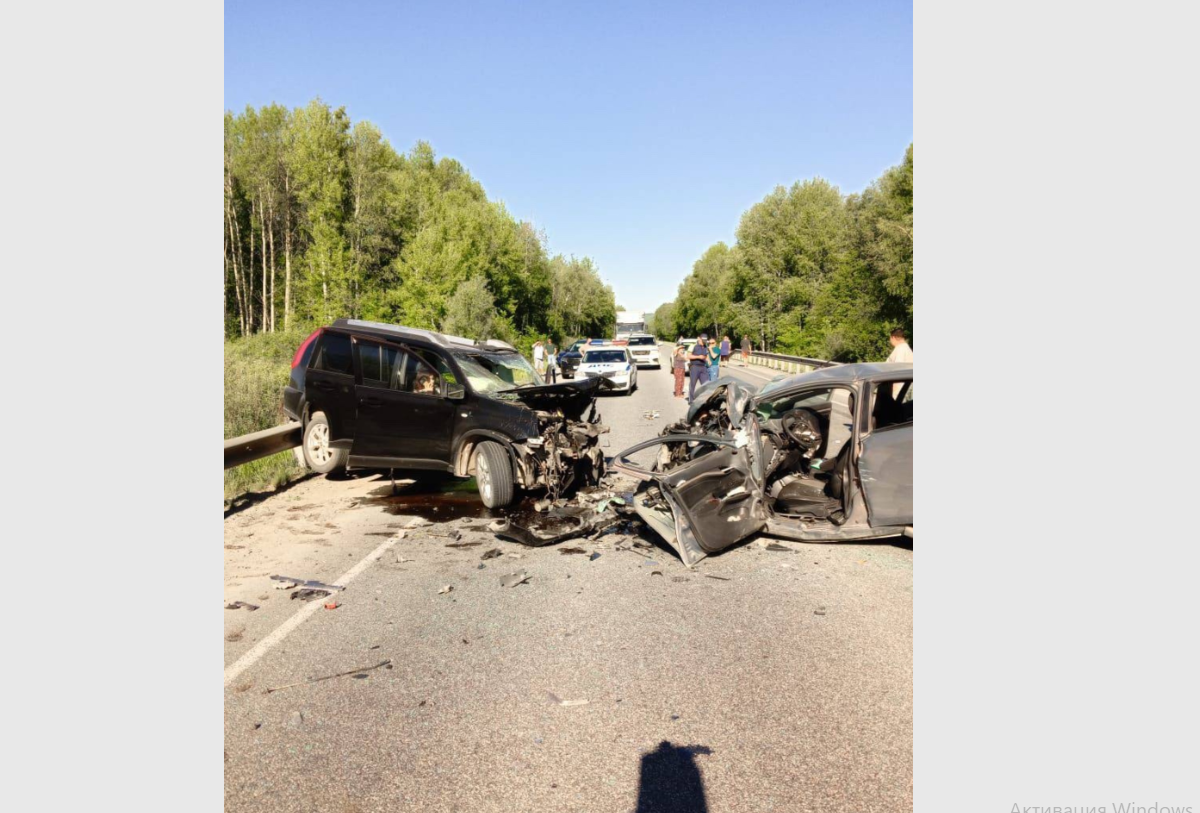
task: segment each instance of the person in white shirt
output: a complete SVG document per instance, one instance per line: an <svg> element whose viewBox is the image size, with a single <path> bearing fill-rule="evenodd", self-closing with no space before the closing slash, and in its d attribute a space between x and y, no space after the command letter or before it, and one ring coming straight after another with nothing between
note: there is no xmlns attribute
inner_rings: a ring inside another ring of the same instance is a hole
<svg viewBox="0 0 1200 813"><path fill-rule="evenodd" d="M539 340L533 345L533 355L535 371L540 375L545 375L545 352L543 343Z"/></svg>
<svg viewBox="0 0 1200 813"><path fill-rule="evenodd" d="M899 327L891 331L890 340L893 350L887 359L887 362L894 362L913 363L913 352L911 348L907 343L905 331ZM902 384L895 384L893 387L893 397L898 397Z"/></svg>
<svg viewBox="0 0 1200 813"><path fill-rule="evenodd" d="M892 362L913 363L913 352L906 339L905 331L900 328L891 331L890 340L893 350L887 359L887 362Z"/></svg>

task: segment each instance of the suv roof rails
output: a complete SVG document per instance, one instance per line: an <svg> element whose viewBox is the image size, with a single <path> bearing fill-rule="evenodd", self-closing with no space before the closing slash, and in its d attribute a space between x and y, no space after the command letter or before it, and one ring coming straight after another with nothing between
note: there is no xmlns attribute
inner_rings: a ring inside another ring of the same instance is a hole
<svg viewBox="0 0 1200 813"><path fill-rule="evenodd" d="M371 321L340 318L333 323L335 327L362 328L391 333L401 337L416 337L445 348L455 346L474 349L507 350L516 352L516 348L510 344L499 340L493 339L482 342L465 337L443 334L427 330Z"/></svg>

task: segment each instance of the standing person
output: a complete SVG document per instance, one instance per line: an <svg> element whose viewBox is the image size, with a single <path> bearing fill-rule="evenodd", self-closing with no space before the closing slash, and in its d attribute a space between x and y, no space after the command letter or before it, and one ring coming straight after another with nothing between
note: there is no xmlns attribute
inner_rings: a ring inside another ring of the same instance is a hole
<svg viewBox="0 0 1200 813"><path fill-rule="evenodd" d="M557 383L558 365L558 349L553 339L549 339L545 345L546 365L548 377L551 384Z"/></svg>
<svg viewBox="0 0 1200 813"><path fill-rule="evenodd" d="M708 380L707 354L707 334L701 334L687 357L690 361L690 377L688 403L692 401L697 383L706 384Z"/></svg>
<svg viewBox="0 0 1200 813"><path fill-rule="evenodd" d="M746 335L744 335L741 341L741 350L743 363L743 367L748 366L753 346L750 338Z"/></svg>
<svg viewBox="0 0 1200 813"><path fill-rule="evenodd" d="M540 376L545 374L545 349L542 341L538 340L533 347L533 357L535 370Z"/></svg>
<svg viewBox="0 0 1200 813"><path fill-rule="evenodd" d="M721 363L726 365L730 363L732 347L729 335L724 335L720 347L720 351Z"/></svg>
<svg viewBox="0 0 1200 813"><path fill-rule="evenodd" d="M913 363L913 352L906 339L906 332L901 328L896 328L891 332L889 341L893 349L886 362L892 362Z"/></svg>
<svg viewBox="0 0 1200 813"><path fill-rule="evenodd" d="M889 341L894 349L887 359L887 362L913 363L913 352L906 339L906 332L901 328L896 328L891 332ZM898 397L902 384L893 384L893 398Z"/></svg>
<svg viewBox="0 0 1200 813"><path fill-rule="evenodd" d="M715 339L708 345L706 362L708 369L708 381L714 381L718 378L721 356L720 345Z"/></svg>
<svg viewBox="0 0 1200 813"><path fill-rule="evenodd" d="M686 349L681 345L676 345L675 351L672 358L672 366L675 383L674 397L684 397L684 381L686 374L687 362Z"/></svg>

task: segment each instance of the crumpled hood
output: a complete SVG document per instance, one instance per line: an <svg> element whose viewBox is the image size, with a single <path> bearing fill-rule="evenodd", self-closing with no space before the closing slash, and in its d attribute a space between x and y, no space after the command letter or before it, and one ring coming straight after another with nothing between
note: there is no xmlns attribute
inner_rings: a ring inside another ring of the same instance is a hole
<svg viewBox="0 0 1200 813"><path fill-rule="evenodd" d="M721 397L726 398L731 423L735 426L740 425L753 397L758 392L756 387L731 378L725 378L706 384L696 391L694 400L687 413L687 419L689 423L695 420L698 413L703 409L708 408Z"/></svg>
<svg viewBox="0 0 1200 813"><path fill-rule="evenodd" d="M532 409L547 411L561 410L564 416L570 420L581 420L583 415L592 404L601 388L610 388L614 385L606 379L598 378L588 378L548 385L505 390L503 394L513 396Z"/></svg>

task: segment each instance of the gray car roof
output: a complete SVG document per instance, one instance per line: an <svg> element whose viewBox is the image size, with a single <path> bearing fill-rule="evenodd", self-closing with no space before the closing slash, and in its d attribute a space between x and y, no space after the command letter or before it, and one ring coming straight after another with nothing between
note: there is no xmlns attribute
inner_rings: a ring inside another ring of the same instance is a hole
<svg viewBox="0 0 1200 813"><path fill-rule="evenodd" d="M774 385L773 389L817 382L840 383L850 383L862 380L874 380L894 377L897 373L912 372L913 363L856 363L835 366L793 376L789 378L770 382Z"/></svg>

